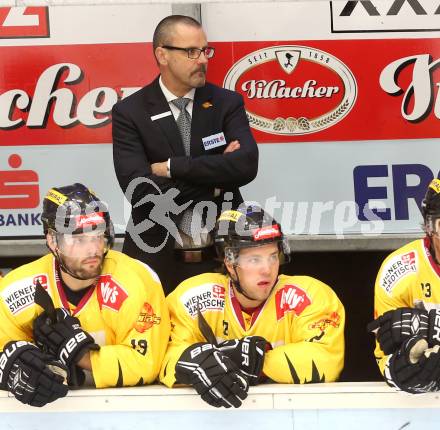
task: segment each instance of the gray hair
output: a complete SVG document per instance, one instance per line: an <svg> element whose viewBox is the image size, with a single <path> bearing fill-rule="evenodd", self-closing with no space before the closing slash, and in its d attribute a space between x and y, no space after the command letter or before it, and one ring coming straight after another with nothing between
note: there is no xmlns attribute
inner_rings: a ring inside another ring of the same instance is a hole
<svg viewBox="0 0 440 430"><path fill-rule="evenodd" d="M200 23L192 17L181 15L170 15L161 20L157 26L154 32L153 37L153 54L157 47L169 44L171 43L170 40L173 34L174 27L178 24L183 24L194 27L198 28L202 27Z"/></svg>

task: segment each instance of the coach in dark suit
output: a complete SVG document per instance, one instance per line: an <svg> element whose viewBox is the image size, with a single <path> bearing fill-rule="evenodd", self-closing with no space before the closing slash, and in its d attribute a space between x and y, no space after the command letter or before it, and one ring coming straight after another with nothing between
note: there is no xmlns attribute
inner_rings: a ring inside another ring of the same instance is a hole
<svg viewBox="0 0 440 430"><path fill-rule="evenodd" d="M177 284L187 277L215 269L214 250L210 233L217 215L221 210L238 206L243 200L238 188L255 179L258 165L258 149L250 130L241 95L206 82L207 61L214 55L214 49L208 46L206 36L200 24L189 16L173 15L162 20L156 28L153 39L153 49L161 75L139 91L116 104L113 109L113 146L115 171L120 185L132 205L132 216L127 229L123 250L126 254L144 261L157 271L167 293L173 290Z"/></svg>

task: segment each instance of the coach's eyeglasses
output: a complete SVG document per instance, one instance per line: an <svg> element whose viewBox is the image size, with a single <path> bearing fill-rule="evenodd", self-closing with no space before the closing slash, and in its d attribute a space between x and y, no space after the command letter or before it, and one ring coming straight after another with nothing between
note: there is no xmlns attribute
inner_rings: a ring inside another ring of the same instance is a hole
<svg viewBox="0 0 440 430"><path fill-rule="evenodd" d="M168 45L165 45L161 47L170 50L174 50L185 51L187 54L188 58L193 59L198 59L200 56L202 52L203 52L206 58L209 59L213 57L215 52L215 48L211 47L208 46L201 49L199 48L185 48L172 46Z"/></svg>

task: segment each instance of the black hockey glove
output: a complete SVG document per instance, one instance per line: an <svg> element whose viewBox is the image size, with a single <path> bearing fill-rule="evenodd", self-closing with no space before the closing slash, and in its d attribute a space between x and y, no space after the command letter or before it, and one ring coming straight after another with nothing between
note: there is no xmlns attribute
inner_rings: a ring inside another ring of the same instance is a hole
<svg viewBox="0 0 440 430"><path fill-rule="evenodd" d="M238 408L246 397L249 386L247 379L230 358L229 358L217 349L214 345L207 343L196 343L185 350L176 365L175 375L177 382L193 386L204 401L215 407L222 407L230 408L231 406Z"/></svg>
<svg viewBox="0 0 440 430"><path fill-rule="evenodd" d="M68 387L65 383L67 375L67 368L60 362L45 354L36 346L31 343L24 341L14 341L6 344L0 356L0 388L9 391L14 395L16 399L25 404L40 407L57 399L66 396L68 391Z"/></svg>
<svg viewBox="0 0 440 430"><path fill-rule="evenodd" d="M257 385L261 375L264 362L264 356L266 349L267 342L263 337L257 336L248 336L241 339L228 340L220 343L218 349L229 357L247 377L250 385Z"/></svg>
<svg viewBox="0 0 440 430"><path fill-rule="evenodd" d="M428 344L426 340L420 336L416 335L405 341L397 352L391 355L385 367L384 372L385 381L391 386L400 390L415 394L435 391L439 391L440 387L439 379L440 377L440 348L438 345L428 350Z"/></svg>
<svg viewBox="0 0 440 430"><path fill-rule="evenodd" d="M33 325L33 334L36 344L44 351L56 357L69 368L69 385L79 385L78 379L82 379L78 374L79 370L75 364L90 350L99 350L100 347L95 342L92 336L82 329L79 320L75 317L71 316L65 309L56 308L56 321L53 321L45 311L35 319Z"/></svg>
<svg viewBox="0 0 440 430"><path fill-rule="evenodd" d="M398 308L398 309L385 312L382 316L368 324L367 329L376 333L377 339L382 350L387 355L393 353L407 340L414 335L419 335L426 339L429 345L433 346L440 343L440 310L433 310L429 311L413 308Z"/></svg>

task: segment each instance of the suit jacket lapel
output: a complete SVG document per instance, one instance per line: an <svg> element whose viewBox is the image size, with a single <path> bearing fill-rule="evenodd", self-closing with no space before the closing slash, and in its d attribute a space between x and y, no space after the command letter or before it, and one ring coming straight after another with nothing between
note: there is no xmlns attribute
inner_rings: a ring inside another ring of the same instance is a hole
<svg viewBox="0 0 440 430"><path fill-rule="evenodd" d="M214 113L211 89L208 84L203 87L197 89L195 93L192 116L191 131L191 155L200 155L205 153L202 141L202 138L221 131L222 130L215 131L213 127Z"/></svg>
<svg viewBox="0 0 440 430"><path fill-rule="evenodd" d="M180 133L173 115L170 115L153 121L153 125L157 127L160 132L165 135L167 141L171 148L171 153L176 156L183 156L185 155ZM148 113L152 116L170 111L170 107L159 85L159 78L157 78L146 88L145 99L145 103Z"/></svg>

